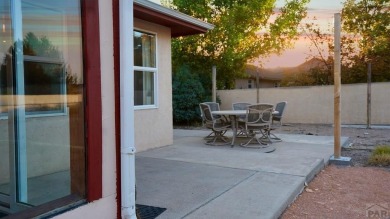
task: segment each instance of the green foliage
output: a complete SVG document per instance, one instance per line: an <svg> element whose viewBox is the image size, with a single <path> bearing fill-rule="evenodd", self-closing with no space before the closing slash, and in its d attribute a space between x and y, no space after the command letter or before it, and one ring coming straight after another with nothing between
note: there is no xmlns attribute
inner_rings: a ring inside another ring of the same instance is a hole
<svg viewBox="0 0 390 219"><path fill-rule="evenodd" d="M375 58L377 53L386 52L390 49L390 13L389 9L390 5L390 0L348 0L344 3L344 7L342 11L343 19L343 28L350 33L354 34L361 39L359 45L362 54L368 58Z"/></svg>
<svg viewBox="0 0 390 219"><path fill-rule="evenodd" d="M357 69L366 69L366 63L371 62L372 64L372 81L380 82L385 81L390 81L390 70L389 66L390 62L390 0L347 0L342 11L343 29L353 36L358 42L359 53L351 57L350 58L352 64L351 69L353 71L357 71Z"/></svg>
<svg viewBox="0 0 390 219"><path fill-rule="evenodd" d="M211 66L217 65L217 87L220 89L229 89L234 87L234 79L243 72L245 65L248 61L262 56L263 57L275 52L280 52L285 48L290 46L291 40L297 35L297 26L306 13L305 5L310 0L290 0L286 4L280 11L273 22L268 22L272 16L276 0L203 0L199 1L187 0L173 0L171 6L180 11L215 25L214 29L209 31L205 34L178 38L172 41L173 61L174 68L183 64L187 65L194 71L202 74L201 78L205 78L210 79ZM208 83L204 86L208 90Z"/></svg>
<svg viewBox="0 0 390 219"><path fill-rule="evenodd" d="M375 155L389 154L390 156L390 146L386 145L380 145L382 146L377 146L373 152L372 154Z"/></svg>
<svg viewBox="0 0 390 219"><path fill-rule="evenodd" d="M192 74L187 66L181 66L173 77L173 119L175 123L187 123L187 125L195 121L200 121L199 103L203 102L205 97L204 89L199 79L196 74Z"/></svg>
<svg viewBox="0 0 390 219"><path fill-rule="evenodd" d="M382 145L384 146L377 146L370 156L369 161L368 161L370 165L381 166L390 166L390 146L386 145Z"/></svg>

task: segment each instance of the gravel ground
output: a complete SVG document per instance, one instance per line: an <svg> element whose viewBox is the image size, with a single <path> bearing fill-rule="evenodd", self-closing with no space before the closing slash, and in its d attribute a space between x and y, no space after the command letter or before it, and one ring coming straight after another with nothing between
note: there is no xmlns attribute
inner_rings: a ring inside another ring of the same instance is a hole
<svg viewBox="0 0 390 219"><path fill-rule="evenodd" d="M348 147L342 149L342 156L350 157L352 158L353 166L368 166L367 161L369 156L374 148L379 145L390 145L390 128L382 128L380 129L376 128L368 129L364 128L348 127L342 127L341 134L343 136L349 137ZM333 136L334 130L332 125L303 124L287 124L282 127L277 132L281 133L314 135L325 136Z"/></svg>

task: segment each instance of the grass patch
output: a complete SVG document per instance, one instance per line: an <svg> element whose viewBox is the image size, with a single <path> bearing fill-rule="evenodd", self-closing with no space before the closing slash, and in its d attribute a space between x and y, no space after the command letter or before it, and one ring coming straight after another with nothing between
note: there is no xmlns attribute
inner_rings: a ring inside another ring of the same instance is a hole
<svg viewBox="0 0 390 219"><path fill-rule="evenodd" d="M382 145L384 146L377 146L372 153L368 161L368 162L370 165L379 166L390 166L390 146L386 145Z"/></svg>

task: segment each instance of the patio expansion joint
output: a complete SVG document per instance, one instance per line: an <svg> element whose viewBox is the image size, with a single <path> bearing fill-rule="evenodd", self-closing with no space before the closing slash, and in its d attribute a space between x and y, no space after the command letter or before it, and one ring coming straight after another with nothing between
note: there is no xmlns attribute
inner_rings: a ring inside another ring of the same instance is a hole
<svg viewBox="0 0 390 219"><path fill-rule="evenodd" d="M242 183L248 180L258 173L259 172L255 171L254 172L245 178L239 181L230 187L226 189L226 190L222 192L218 195L208 200L204 203L200 205L183 216L182 218L184 218L190 215L196 211L201 208L218 198L240 185ZM233 167L232 169L234 169ZM241 168L240 170L242 170Z"/></svg>
<svg viewBox="0 0 390 219"><path fill-rule="evenodd" d="M138 154L138 157L141 157L151 159L161 160L172 161L191 164L196 164L200 165L216 167L221 168L223 168L237 170L241 170L246 171L253 172L253 174L255 174L260 171L256 170L243 168L233 167L219 165L206 163L202 163L190 161L186 161L173 159L161 158L145 156L139 156Z"/></svg>

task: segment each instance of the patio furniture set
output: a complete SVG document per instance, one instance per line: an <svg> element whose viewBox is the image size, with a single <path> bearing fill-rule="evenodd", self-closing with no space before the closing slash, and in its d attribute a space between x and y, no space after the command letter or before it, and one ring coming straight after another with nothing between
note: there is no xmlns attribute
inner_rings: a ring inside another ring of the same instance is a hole
<svg viewBox="0 0 390 219"><path fill-rule="evenodd" d="M204 126L212 131L209 135L205 137L206 144L211 145L225 145L229 144L233 147L235 144L238 137L245 138L245 142L238 144L243 147L262 148L267 147L274 142L282 140L271 132L281 126L283 114L287 101L277 103L274 108L274 104L262 103L251 104L249 103L232 103L232 110L220 110L218 102L208 102L200 103L201 116ZM233 134L232 138L229 138L225 135L228 130L231 130Z"/></svg>

